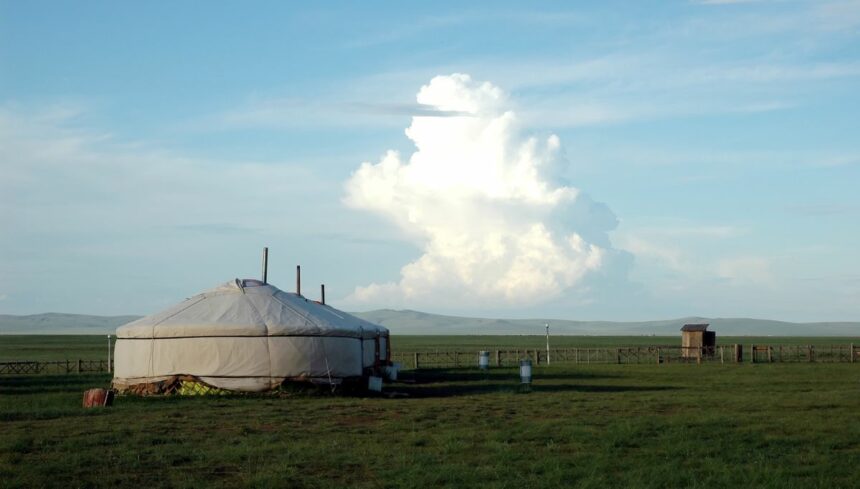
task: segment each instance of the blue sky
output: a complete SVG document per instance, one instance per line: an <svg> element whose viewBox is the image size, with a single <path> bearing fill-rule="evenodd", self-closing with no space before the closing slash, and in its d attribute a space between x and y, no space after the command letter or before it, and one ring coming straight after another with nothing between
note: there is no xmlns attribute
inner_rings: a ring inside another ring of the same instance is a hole
<svg viewBox="0 0 860 489"><path fill-rule="evenodd" d="M109 2L0 2L0 313L71 312L101 314L148 313L233 277L257 277L261 247L271 247L270 281L291 290L295 265L301 263L308 296L324 281L330 303L353 311L389 307L471 315L584 319L647 319L689 315L766 317L793 320L859 320L860 287L860 136L860 2L749 1L489 3L333 3L317 6L272 2L215 5L203 2L132 4ZM517 161L489 158L478 168L474 155L510 154L531 146L543 148L526 159L531 178L514 177ZM504 119L507 130L477 142L458 140L459 123L485 136ZM506 175L492 188L466 175Z"/></svg>

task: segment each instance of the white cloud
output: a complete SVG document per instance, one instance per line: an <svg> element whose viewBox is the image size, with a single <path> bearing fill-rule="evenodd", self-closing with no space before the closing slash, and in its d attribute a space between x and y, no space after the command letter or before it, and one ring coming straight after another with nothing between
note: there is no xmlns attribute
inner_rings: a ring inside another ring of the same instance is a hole
<svg viewBox="0 0 860 489"><path fill-rule="evenodd" d="M559 138L554 135L541 139L522 135L516 113L509 110L507 96L493 84L477 82L467 75L435 76L417 95L418 103L446 111L466 113L456 117L414 117L406 133L418 149L407 159L390 150L376 165L365 161L346 184L345 203L351 207L371 211L391 220L421 247L423 255L402 268L400 281L358 287L352 297L356 303L436 305L455 299L477 305L528 305L555 298L572 288L582 287L588 274L609 267L617 251L612 249L607 234L618 222L606 205L596 203L574 187L560 184L555 177L562 163Z"/></svg>

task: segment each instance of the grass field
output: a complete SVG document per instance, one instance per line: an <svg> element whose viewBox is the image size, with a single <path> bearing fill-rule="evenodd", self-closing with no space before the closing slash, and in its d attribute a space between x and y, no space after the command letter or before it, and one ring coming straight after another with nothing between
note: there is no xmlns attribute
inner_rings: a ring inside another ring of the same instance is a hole
<svg viewBox="0 0 860 489"><path fill-rule="evenodd" d="M88 360L107 359L107 340L106 336L42 335L0 335L0 361L13 361ZM392 337L392 347L394 351L469 351L524 348L545 348L545 336L423 336L401 335ZM680 337L638 336L553 336L551 340L552 348L654 345L680 345ZM832 337L718 337L718 344L729 345L736 343L747 344L817 345L846 344L853 342L860 345L860 338Z"/></svg>
<svg viewBox="0 0 860 489"><path fill-rule="evenodd" d="M841 364L736 365L596 365L537 367L532 393L518 393L515 369L418 371L413 383L394 384L387 389L409 394L409 398L346 397L315 393L194 398L119 398L112 409L83 410L80 404L83 389L109 383L105 375L0 377L0 487L215 486L300 487L775 487L856 487L860 472L860 365Z"/></svg>

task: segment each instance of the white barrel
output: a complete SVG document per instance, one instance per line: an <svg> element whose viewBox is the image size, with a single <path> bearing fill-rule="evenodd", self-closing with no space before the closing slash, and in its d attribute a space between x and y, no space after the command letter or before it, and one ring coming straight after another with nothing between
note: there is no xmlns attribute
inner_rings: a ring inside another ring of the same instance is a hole
<svg viewBox="0 0 860 489"><path fill-rule="evenodd" d="M480 351L478 357L478 365L479 369L483 370L487 370L489 367L489 351Z"/></svg>
<svg viewBox="0 0 860 489"><path fill-rule="evenodd" d="M520 375L522 384L530 384L532 380L532 365L531 360L526 359L520 361Z"/></svg>

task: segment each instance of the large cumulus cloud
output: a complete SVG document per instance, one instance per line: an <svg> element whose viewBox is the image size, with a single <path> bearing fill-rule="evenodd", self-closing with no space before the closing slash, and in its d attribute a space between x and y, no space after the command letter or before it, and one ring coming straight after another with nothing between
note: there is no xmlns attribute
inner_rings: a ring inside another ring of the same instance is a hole
<svg viewBox="0 0 860 489"><path fill-rule="evenodd" d="M364 162L346 183L344 201L348 206L373 212L388 218L420 245L423 255L402 267L399 281L357 287L350 298L354 301L381 304L433 305L456 300L476 305L531 305L556 298L573 289L582 294L589 276L605 274L617 260L618 252L612 249L607 233L617 225L617 219L606 205L592 201L586 194L558 179L564 164L559 137L552 135L541 139L524 134L504 92L490 83L476 81L464 73L436 77L418 91L417 103L432 109L414 117L405 132L417 149L406 160L396 151L389 151L376 163Z"/></svg>

